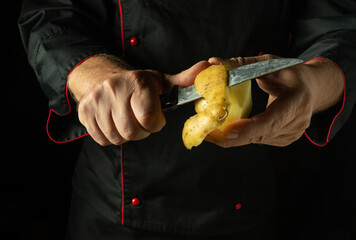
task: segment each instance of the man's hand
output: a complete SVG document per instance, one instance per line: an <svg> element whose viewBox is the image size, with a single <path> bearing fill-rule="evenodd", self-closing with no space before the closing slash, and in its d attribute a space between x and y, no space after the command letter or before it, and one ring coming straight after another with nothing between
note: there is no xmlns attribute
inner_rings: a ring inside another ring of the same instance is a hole
<svg viewBox="0 0 356 240"><path fill-rule="evenodd" d="M266 111L247 119L237 120L226 127L223 132L216 130L211 133L205 140L216 144L223 147L231 147L245 145L251 143L265 144L276 146L285 146L290 144L300 138L309 125L313 113L319 112L325 110L335 104L341 97L343 90L343 77L341 72L332 61L324 59L315 59L305 64L301 64L256 79L257 83L262 90L269 94ZM258 57L236 58L226 60L218 58L212 58L208 61L213 64L229 64L237 67L246 64L279 57L269 55L263 55Z"/></svg>
<svg viewBox="0 0 356 240"><path fill-rule="evenodd" d="M177 75L169 75L151 70L130 70L126 69L107 57L98 55L88 59L73 70L69 76L68 82L68 86L72 94L78 103L78 116L80 121L86 128L88 132L95 141L103 146L111 144L119 145L127 141L138 140L148 137L152 133L159 131L165 126L165 118L161 109L159 95L167 91L174 85L179 85L182 87L190 86L199 72L210 65L207 61L198 63L191 68Z"/></svg>

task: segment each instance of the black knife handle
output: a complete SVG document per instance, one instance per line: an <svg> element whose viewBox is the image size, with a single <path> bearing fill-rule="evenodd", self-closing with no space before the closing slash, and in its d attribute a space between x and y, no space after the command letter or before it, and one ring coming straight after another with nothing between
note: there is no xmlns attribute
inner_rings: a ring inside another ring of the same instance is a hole
<svg viewBox="0 0 356 240"><path fill-rule="evenodd" d="M168 92L161 95L160 94L161 106L163 112L167 112L173 110L178 107L178 91L179 85L178 87L177 85L173 87L171 91Z"/></svg>

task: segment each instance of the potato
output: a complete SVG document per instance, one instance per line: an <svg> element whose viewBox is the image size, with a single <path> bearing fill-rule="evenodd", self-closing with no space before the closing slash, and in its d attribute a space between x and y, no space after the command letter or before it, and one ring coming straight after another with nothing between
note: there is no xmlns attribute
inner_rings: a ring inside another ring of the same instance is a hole
<svg viewBox="0 0 356 240"><path fill-rule="evenodd" d="M250 113L252 105L251 90L251 82L249 81L236 85L230 88L227 87L228 75L228 70L232 69L232 66L218 65L213 65L199 73L195 80L195 91L203 97L195 102L195 110L197 114L191 117L185 122L182 134L183 142L186 148L190 149L194 146L200 145L206 136L211 132L216 129L223 131L226 125L240 118L247 117Z"/></svg>

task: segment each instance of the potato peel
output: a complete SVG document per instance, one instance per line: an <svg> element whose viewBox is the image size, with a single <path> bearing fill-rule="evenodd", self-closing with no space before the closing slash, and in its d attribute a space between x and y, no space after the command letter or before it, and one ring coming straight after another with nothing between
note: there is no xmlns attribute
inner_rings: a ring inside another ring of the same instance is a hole
<svg viewBox="0 0 356 240"><path fill-rule="evenodd" d="M248 116L250 112L252 104L251 93L251 85L250 81L237 85L231 88L227 88L228 74L228 70L232 69L232 66L218 65L213 65L198 74L194 82L195 86L196 92L203 97L195 102L195 110L197 114L191 117L185 122L182 133L183 143L187 149L200 145L207 135L215 129L223 130L227 124L240 118Z"/></svg>

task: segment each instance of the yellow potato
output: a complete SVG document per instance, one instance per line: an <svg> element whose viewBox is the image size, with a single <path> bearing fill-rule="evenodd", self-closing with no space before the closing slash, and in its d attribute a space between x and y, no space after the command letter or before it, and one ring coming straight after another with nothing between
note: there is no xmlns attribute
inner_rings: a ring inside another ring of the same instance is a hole
<svg viewBox="0 0 356 240"><path fill-rule="evenodd" d="M206 136L211 132L216 129L223 131L226 125L238 119L248 116L251 110L252 105L251 90L251 82L247 81L241 84L236 85L230 88L227 87L228 75L227 71L231 69L231 66L217 65L213 65L199 73L195 80L195 91L203 97L195 102L195 110L197 114L191 117L185 122L182 135L184 145L188 149L200 145Z"/></svg>

